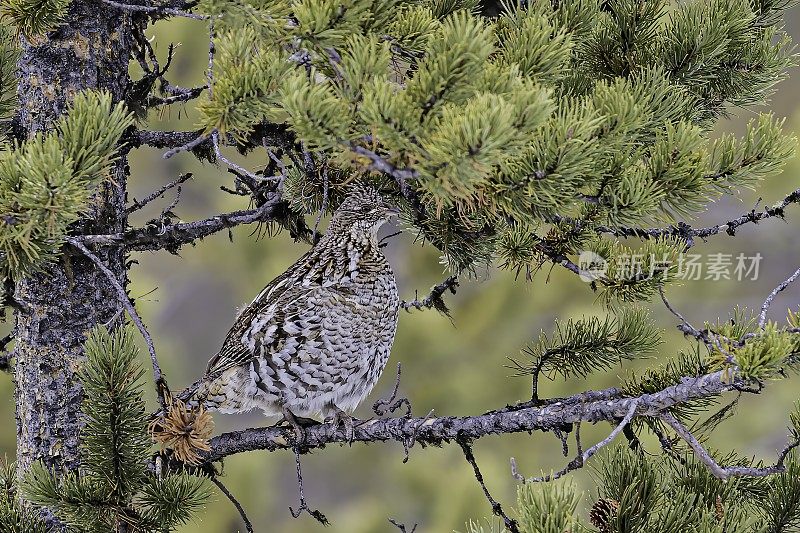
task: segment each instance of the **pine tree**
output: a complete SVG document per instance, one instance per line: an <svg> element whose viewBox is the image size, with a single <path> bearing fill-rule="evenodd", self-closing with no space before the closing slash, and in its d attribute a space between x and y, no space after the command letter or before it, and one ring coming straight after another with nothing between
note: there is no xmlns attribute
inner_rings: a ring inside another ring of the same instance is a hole
<svg viewBox="0 0 800 533"><path fill-rule="evenodd" d="M17 463L0 472L0 525L3 531L170 531L202 508L209 478L243 511L217 478L211 463L248 449L294 449L300 477L300 454L346 437L316 425L300 447L279 427L208 440L198 421L205 415L173 396L161 372L154 346L125 289L132 251L176 251L218 231L253 222L310 243L319 236L305 219L331 213L353 182L369 182L400 206L405 226L438 250L450 278L405 307L447 309L443 297L479 270L501 268L524 274L522 284L551 262L587 280L604 306L604 316L560 319L525 348L513 367L532 378L531 401L490 412L491 429L477 418L390 418L357 430L355 440L434 444L458 441L500 522L468 523L469 532L782 532L800 530L800 463L793 451L800 443L800 413L793 413L788 443L773 466L705 448L705 436L733 412L734 403L720 406L723 395L786 378L800 365L800 311L775 322L765 317L775 295L800 276L800 270L773 291L758 315L735 309L731 321L692 327L665 297L683 254L699 239L783 214L788 205L800 202L800 192L789 193L782 202L712 228L692 228L691 218L714 201L779 175L795 147L780 118L757 111L741 137L712 133L735 107L751 109L767 100L796 59L781 19L790 2L766 0L593 0L484 3L473 0L174 0L148 5L112 2L1 0L0 55L0 304L14 313L13 349L0 362L14 372L18 436ZM130 227L126 215L191 177L183 175L144 200L127 205L128 153L143 145L187 153L227 168L234 177L230 192L251 202L246 209L192 222L173 222L168 209L150 226ZM574 435L578 455L560 472L521 480L515 510L507 513L487 490L470 445L482 435L534 430ZM539 397L540 377L580 380L629 360L651 359L660 347L660 330L637 303L662 299L693 347L622 381L620 387L557 400ZM173 48L163 66L143 32L147 24L173 16L205 20L211 33L205 86L179 88L167 81ZM150 109L189 102L199 114L198 131L149 131L143 125ZM138 366L125 311L148 343L161 410L151 419L143 400L144 371ZM591 461L598 491L584 514L581 495L561 478ZM583 451L578 431L580 422L613 422L610 438ZM246 169L226 159L220 147L263 152L264 168ZM643 452L639 438L655 434L664 454L654 458ZM136 59L144 74L133 80L128 60ZM301 508L322 522L325 517L307 506L301 488ZM608 445L619 433L627 437L629 447Z"/></svg>

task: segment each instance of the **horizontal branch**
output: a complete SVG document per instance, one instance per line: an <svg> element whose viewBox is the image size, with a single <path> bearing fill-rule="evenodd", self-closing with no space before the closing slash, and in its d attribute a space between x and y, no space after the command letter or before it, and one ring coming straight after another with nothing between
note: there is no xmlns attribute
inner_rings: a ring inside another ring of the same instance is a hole
<svg viewBox="0 0 800 533"><path fill-rule="evenodd" d="M395 441L403 443L416 442L425 445L440 445L458 438L472 440L492 435L534 431L545 431L578 422L618 421L626 418L633 408L633 416L658 416L667 409L693 400L715 396L743 385L735 380L725 379L727 374L717 372L694 378L684 378L681 383L664 389L656 393L633 397L587 401L582 400L593 395L578 395L540 407L493 411L479 416L410 418L402 417L370 420L355 426L352 442L374 442ZM291 428L279 427L267 427L242 430L222 434L210 440L210 451L200 455L206 463L218 461L230 455L257 450L275 451L294 448L294 434ZM324 447L328 444L350 442L346 430L327 424L320 424L306 428L303 446L305 450Z"/></svg>
<svg viewBox="0 0 800 533"><path fill-rule="evenodd" d="M724 232L733 237L737 228L750 223L756 224L763 220L776 217L781 218L785 217L785 208L793 204L800 204L800 188L789 194L781 201L771 206L767 206L761 211L752 210L740 216L723 223L703 228L693 228L684 222L680 222L676 225L665 228L656 228L610 227L602 226L597 228L597 232L609 233L619 237L635 237L647 239L665 236L671 236L683 238L689 247L693 246L693 237L706 238Z"/></svg>
<svg viewBox="0 0 800 533"><path fill-rule="evenodd" d="M226 229L245 224L269 222L280 208L280 198L276 197L257 208L231 212L192 222L172 224L161 226L154 225L149 227L132 229L122 233L95 235L86 235L75 238L86 244L105 246L125 246L128 250L141 251L149 251L163 249L174 252L182 246Z"/></svg>

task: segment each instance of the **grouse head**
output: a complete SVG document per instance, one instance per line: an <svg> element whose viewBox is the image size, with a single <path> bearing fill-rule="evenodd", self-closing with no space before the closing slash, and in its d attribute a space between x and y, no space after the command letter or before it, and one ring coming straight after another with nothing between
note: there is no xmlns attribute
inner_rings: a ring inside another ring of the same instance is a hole
<svg viewBox="0 0 800 533"><path fill-rule="evenodd" d="M327 233L340 234L347 234L356 239L375 238L380 227L390 219L398 214L399 210L387 202L376 189L363 185L356 185L351 188L347 196L334 213Z"/></svg>

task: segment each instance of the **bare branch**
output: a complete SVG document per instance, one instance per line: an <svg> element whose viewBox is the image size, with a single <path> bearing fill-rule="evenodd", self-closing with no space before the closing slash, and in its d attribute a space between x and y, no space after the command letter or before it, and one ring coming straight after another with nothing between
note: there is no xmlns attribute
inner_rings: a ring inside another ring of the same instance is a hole
<svg viewBox="0 0 800 533"><path fill-rule="evenodd" d="M123 233L99 235L85 235L75 239L86 244L106 246L118 246L123 245L130 250L147 251L165 249L174 253L182 246L226 229L245 224L266 222L272 219L274 215L279 209L280 199L278 195L274 195L272 199L257 208L232 212L218 215L194 222L173 224L160 227L154 226L133 229Z"/></svg>
<svg viewBox="0 0 800 533"><path fill-rule="evenodd" d="M100 271L104 274L115 289L119 300L126 310L143 337L147 345L150 356L153 369L154 379L157 395L163 411L167 413L166 406L166 398L170 392L162 373L157 357L152 338L121 283L117 279L113 272L94 254L80 241L76 238L70 237L66 241L76 248L95 264Z"/></svg>
<svg viewBox="0 0 800 533"><path fill-rule="evenodd" d="M666 412L660 415L661 419L676 431L679 436L691 447L696 457L707 466L714 476L721 479L726 479L730 477L763 477L785 472L786 468L784 462L790 451L800 445L800 441L796 438L787 444L779 454L776 463L770 466L760 467L731 466L727 467L719 465L709 453L687 428L671 414Z"/></svg>
<svg viewBox="0 0 800 533"><path fill-rule="evenodd" d="M766 323L768 309L777 295L788 287L792 283L800 277L800 268L798 268L792 275L779 285L771 292L762 305L758 324L759 328L763 329Z"/></svg>
<svg viewBox="0 0 800 533"><path fill-rule="evenodd" d="M693 247L693 237L704 238L718 234L723 231L733 237L737 228L743 225L751 223L756 224L762 220L776 217L782 219L785 215L785 208L792 204L800 204L800 188L789 194L781 201L771 206L765 206L762 212L753 210L729 221L708 227L695 229L681 221L677 225L666 228L651 228L647 229L627 227L608 227L602 226L597 228L598 232L608 233L621 237L636 237L646 239L667 236L674 236L682 238L687 243L687 247Z"/></svg>
<svg viewBox="0 0 800 533"><path fill-rule="evenodd" d="M193 177L193 173L184 173L174 180L166 184L150 194L142 200L134 200L133 204L127 208L127 213L130 214L142 208L154 200L162 196L164 193L173 188L180 185Z"/></svg>
<svg viewBox="0 0 800 533"><path fill-rule="evenodd" d="M248 533L253 533L254 531L251 523L244 509L240 503L220 480L216 476L212 476L211 480L230 501L235 507L239 513L244 523Z"/></svg>
<svg viewBox="0 0 800 533"><path fill-rule="evenodd" d="M186 151L191 151L198 147L209 140L209 135L201 135L191 138L184 144L177 146L170 150L169 150L162 155L162 159L169 159L179 153Z"/></svg>
<svg viewBox="0 0 800 533"><path fill-rule="evenodd" d="M135 4L127 4L116 2L112 0L100 0L109 5L123 10L130 11L147 13L155 16L160 15L175 16L198 20L209 20L210 16L202 15L167 7L134 5Z"/></svg>
<svg viewBox="0 0 800 533"><path fill-rule="evenodd" d="M591 457L597 453L600 449L609 444L626 428L633 418L636 413L638 405L638 401L634 400L631 404L629 409L625 416L606 438L591 447L585 451L581 450L579 433L576 433L576 439L578 451L578 455L563 469L555 473L539 477L526 478L518 472L516 462L513 457L510 459L511 463L512 476L522 482L549 482L560 478L572 471L582 468Z"/></svg>
<svg viewBox="0 0 800 533"><path fill-rule="evenodd" d="M465 439L461 438L457 438L457 442L461 448L467 462L472 466L476 480L478 481L483 491L486 498L489 502L493 512L497 516L503 519L506 528L512 533L520 533L517 521L509 517L503 510L501 504L494 499L489 492L475 458L470 443Z"/></svg>
<svg viewBox="0 0 800 533"><path fill-rule="evenodd" d="M254 174L223 156L220 150L219 143L219 133L215 130L211 133L212 144L216 156L218 160L223 162L231 169L237 173L243 175L256 182L275 179L276 180L281 178L281 176L273 177L258 176Z"/></svg>
<svg viewBox="0 0 800 533"><path fill-rule="evenodd" d="M451 416L415 418L398 417L370 420L355 426L352 441L367 443L393 440L401 443L410 439L423 445L440 445L460 438L472 440L491 435L536 431L548 431L569 423L623 420L628 415L632 403L636 404L633 416L659 416L664 410L693 400L715 396L742 386L743 382L737 378L732 379L728 370L685 379L679 383L652 394L647 394L636 398L622 397L602 391L591 391L540 406L504 409L476 416L458 417ZM273 451L292 448L293 436L291 429L283 427L249 428L222 434L209 441L211 450L203 454L203 460L208 463L217 461L234 454L257 450ZM305 429L304 451L335 443L349 443L348 434L341 428L335 428L330 424L318 424Z"/></svg>

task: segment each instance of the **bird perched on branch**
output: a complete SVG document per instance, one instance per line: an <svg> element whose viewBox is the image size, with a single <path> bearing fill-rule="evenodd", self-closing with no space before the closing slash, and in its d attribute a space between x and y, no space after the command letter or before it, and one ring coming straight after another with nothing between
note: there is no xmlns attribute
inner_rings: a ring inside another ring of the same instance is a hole
<svg viewBox="0 0 800 533"><path fill-rule="evenodd" d="M218 353L212 358L191 402L225 413L236 413L260 408L268 417L281 416L302 436L303 419L319 415L345 428L350 439L353 434L353 420L350 415L374 387L387 362L396 331L399 303L394 274L378 243L378 229L397 212L373 189L360 185L354 187L335 212L325 235L303 256L282 274L270 282L238 316Z"/></svg>

